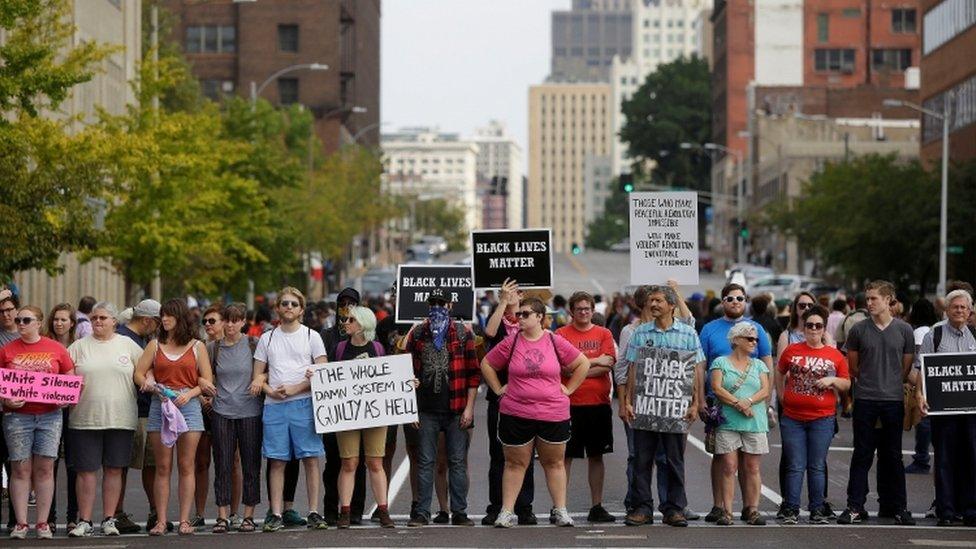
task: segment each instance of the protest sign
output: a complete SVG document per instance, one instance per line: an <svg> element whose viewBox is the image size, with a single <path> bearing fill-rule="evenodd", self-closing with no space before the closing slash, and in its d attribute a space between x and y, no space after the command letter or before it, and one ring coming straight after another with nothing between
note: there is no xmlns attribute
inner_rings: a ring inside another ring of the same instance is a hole
<svg viewBox="0 0 976 549"><path fill-rule="evenodd" d="M334 362L314 366L311 381L314 419L317 434L416 422L418 419L412 358L409 354L394 355Z"/></svg>
<svg viewBox="0 0 976 549"><path fill-rule="evenodd" d="M694 382L696 359L696 352L653 347L640 347L637 351L637 360L634 365L636 369L636 379L631 401L636 416L631 425L632 428L657 432L672 433L688 433L689 423L683 419L690 406L694 392Z"/></svg>
<svg viewBox="0 0 976 549"><path fill-rule="evenodd" d="M552 283L551 233L550 229L532 229L530 230L497 230L475 231L471 232L472 268L475 289L500 288L507 277L517 281L520 289L545 288L551 287Z"/></svg>
<svg viewBox="0 0 976 549"><path fill-rule="evenodd" d="M426 300L430 291L435 288L442 288L447 299L452 303L451 316L471 322L474 318L475 304L471 268L465 265L399 265L397 272L397 284L396 323L420 322L427 318L429 309Z"/></svg>
<svg viewBox="0 0 976 549"><path fill-rule="evenodd" d="M83 376L55 374L22 370L5 369L0 369L0 398L9 399L22 399L28 402L61 405L74 404L78 402L83 381Z"/></svg>
<svg viewBox="0 0 976 549"><path fill-rule="evenodd" d="M923 391L929 406L929 415L976 414L976 353L937 353L937 354L921 354L921 367Z"/></svg>
<svg viewBox="0 0 976 549"><path fill-rule="evenodd" d="M699 283L698 252L698 215L697 192L639 192L629 194L631 284L664 284L671 278L683 285L695 285Z"/></svg>

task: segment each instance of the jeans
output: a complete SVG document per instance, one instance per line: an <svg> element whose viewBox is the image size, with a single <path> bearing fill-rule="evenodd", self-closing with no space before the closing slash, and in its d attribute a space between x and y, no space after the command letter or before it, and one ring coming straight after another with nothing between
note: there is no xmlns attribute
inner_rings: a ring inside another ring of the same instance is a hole
<svg viewBox="0 0 976 549"><path fill-rule="evenodd" d="M826 473L825 461L830 444L834 434L835 417L831 416L809 421L798 421L785 416L780 421L780 427L787 472L785 483L785 500L788 507L795 510L800 509L800 499L804 472L807 476L809 504L808 508L811 512L822 507L824 502L824 487L826 483Z"/></svg>
<svg viewBox="0 0 976 549"><path fill-rule="evenodd" d="M636 458L634 442L633 429L625 422L624 427L627 444L628 453L626 469L627 485L627 489L624 501L625 508L628 512L634 508L634 465Z"/></svg>
<svg viewBox="0 0 976 549"><path fill-rule="evenodd" d="M915 428L915 452L913 456L913 462L926 467L930 466L930 458L929 447L932 440L932 433L931 420L930 416L925 416Z"/></svg>
<svg viewBox="0 0 976 549"><path fill-rule="evenodd" d="M419 412L420 425L418 436L418 468L417 472L419 497L416 510L417 514L429 519L437 456L439 433L444 431L447 455L450 504L452 514L465 513L468 488L466 461L469 443L469 436L459 425L460 414L452 413L433 413Z"/></svg>
<svg viewBox="0 0 976 549"><path fill-rule="evenodd" d="M884 499L892 510L899 511L906 509L907 503L905 475L901 455L901 441L903 425L904 405L903 401L881 401L860 399L855 401L852 415L853 441L854 450L852 456L847 490L848 496L848 508L863 511L868 491L868 475L874 459L875 451L878 455L879 471L878 486L886 486ZM875 425L879 420L881 424L881 429L875 429Z"/></svg>
<svg viewBox="0 0 976 549"><path fill-rule="evenodd" d="M932 441L935 449L934 464L937 515L941 518L951 519L960 514L971 519L976 517L976 472L973 467L976 462L976 415L951 415L949 416L931 416Z"/></svg>
<svg viewBox="0 0 976 549"><path fill-rule="evenodd" d="M501 511L502 499L502 479L505 459L502 445L497 437L497 428L499 416L499 405L497 400L488 400L487 419L487 428L489 443L489 468L488 475L489 497L489 504L486 510L486 514L497 514ZM534 467L531 459L526 471L522 486L516 500L514 512L519 515L531 513L534 496Z"/></svg>
<svg viewBox="0 0 976 549"><path fill-rule="evenodd" d="M667 489L667 496L661 501L660 510L666 515L672 512L682 512L687 505L684 481L684 448L686 435L679 433L661 433L636 429L632 431L636 456L634 465L633 502L635 512L649 515L653 514L653 496L651 478L659 449L663 448L666 455L666 467L664 471L658 468L658 478L665 478Z"/></svg>

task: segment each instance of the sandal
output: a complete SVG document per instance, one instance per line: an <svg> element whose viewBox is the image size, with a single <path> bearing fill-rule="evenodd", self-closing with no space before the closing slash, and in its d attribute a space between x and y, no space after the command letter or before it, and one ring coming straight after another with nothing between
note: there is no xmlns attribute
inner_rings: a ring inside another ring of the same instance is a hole
<svg viewBox="0 0 976 549"><path fill-rule="evenodd" d="M766 520L759 512L757 508L751 508L747 514L746 524L751 525L756 525L754 526L766 525Z"/></svg>
<svg viewBox="0 0 976 549"><path fill-rule="evenodd" d="M160 536L164 535L167 531L167 525L163 522L157 521L153 528L148 532L148 536Z"/></svg>
<svg viewBox="0 0 976 549"><path fill-rule="evenodd" d="M195 534L195 528L191 525L189 521L183 520L179 522L179 527L178 531L179 535L184 536L191 535Z"/></svg>
<svg viewBox="0 0 976 549"><path fill-rule="evenodd" d="M222 518L218 517L212 529L212 533L217 534L222 534L227 532L229 527L229 522L226 518Z"/></svg>
<svg viewBox="0 0 976 549"><path fill-rule="evenodd" d="M238 532L254 532L256 529L256 524L253 518L249 516L244 518L241 523L237 528Z"/></svg>

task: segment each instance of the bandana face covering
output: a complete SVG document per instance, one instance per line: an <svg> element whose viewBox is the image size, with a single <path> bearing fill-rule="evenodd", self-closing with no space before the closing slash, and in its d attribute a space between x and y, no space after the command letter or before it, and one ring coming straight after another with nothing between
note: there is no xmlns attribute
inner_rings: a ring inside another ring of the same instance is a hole
<svg viewBox="0 0 976 549"><path fill-rule="evenodd" d="M428 317L434 345L437 350L442 350L446 340L450 319L447 308L443 306L431 306Z"/></svg>

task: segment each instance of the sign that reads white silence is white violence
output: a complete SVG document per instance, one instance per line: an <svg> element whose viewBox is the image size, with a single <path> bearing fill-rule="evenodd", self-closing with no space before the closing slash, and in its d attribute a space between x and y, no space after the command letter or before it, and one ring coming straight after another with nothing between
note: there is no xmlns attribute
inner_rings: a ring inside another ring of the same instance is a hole
<svg viewBox="0 0 976 549"><path fill-rule="evenodd" d="M311 384L315 425L317 434L417 422L418 418L412 359L408 354L358 359L328 363L314 366Z"/></svg>
<svg viewBox="0 0 976 549"><path fill-rule="evenodd" d="M697 192L640 192L629 194L631 283L636 285L643 284L662 284L673 278L681 285L699 284L698 251L698 215Z"/></svg>

